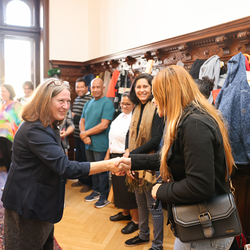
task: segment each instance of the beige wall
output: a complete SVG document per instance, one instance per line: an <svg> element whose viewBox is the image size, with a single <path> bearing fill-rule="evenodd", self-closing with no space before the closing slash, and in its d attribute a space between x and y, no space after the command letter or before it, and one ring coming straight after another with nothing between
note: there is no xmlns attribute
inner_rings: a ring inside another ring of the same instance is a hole
<svg viewBox="0 0 250 250"><path fill-rule="evenodd" d="M89 41L88 42L89 21L88 0L49 0L49 35L50 39L49 46L50 47L49 58L51 60L81 61L89 57L88 51Z"/></svg>
<svg viewBox="0 0 250 250"><path fill-rule="evenodd" d="M207 1L195 0L89 0L50 0L50 59L59 60L80 61L84 61L129 49L202 29L226 22L241 18L249 15L250 5L250 0L211 0Z"/></svg>

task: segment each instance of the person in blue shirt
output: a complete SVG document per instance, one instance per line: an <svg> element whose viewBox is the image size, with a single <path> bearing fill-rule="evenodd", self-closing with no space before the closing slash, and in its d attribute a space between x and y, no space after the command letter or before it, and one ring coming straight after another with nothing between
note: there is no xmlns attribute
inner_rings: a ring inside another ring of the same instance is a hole
<svg viewBox="0 0 250 250"><path fill-rule="evenodd" d="M87 160L91 162L103 160L104 159L109 146L108 135L110 127L110 123L113 118L114 112L114 108L113 104L104 94L104 88L103 81L99 78L95 78L91 83L91 88L92 94L94 98L86 103L83 110L80 122L80 136L81 140L85 143L86 153ZM96 208L101 208L109 204L109 201L107 200L109 192L109 172L102 172L104 173L93 175L92 178L92 182L93 192L85 198L85 201L90 201L99 200L94 204Z"/></svg>

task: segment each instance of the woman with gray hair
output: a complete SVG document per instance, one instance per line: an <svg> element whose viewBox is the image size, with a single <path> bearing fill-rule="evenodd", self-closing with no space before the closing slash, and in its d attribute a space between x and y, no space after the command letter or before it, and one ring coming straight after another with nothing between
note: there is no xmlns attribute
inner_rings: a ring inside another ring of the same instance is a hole
<svg viewBox="0 0 250 250"><path fill-rule="evenodd" d="M114 166L114 160L99 162L82 162L70 161L64 151L58 126L63 122L70 105L70 87L68 83L57 79L52 78L44 81L35 91L32 97L25 106L23 110L22 117L24 121L19 128L15 136L13 145L12 164L9 172L4 190L2 200L5 208L4 229L5 227L4 235L5 249L11 250L17 249L21 250L32 249L53 249L53 236L54 224L60 221L63 215L65 188L65 179L70 178L75 179L84 177L104 171L118 172L118 168Z"/></svg>

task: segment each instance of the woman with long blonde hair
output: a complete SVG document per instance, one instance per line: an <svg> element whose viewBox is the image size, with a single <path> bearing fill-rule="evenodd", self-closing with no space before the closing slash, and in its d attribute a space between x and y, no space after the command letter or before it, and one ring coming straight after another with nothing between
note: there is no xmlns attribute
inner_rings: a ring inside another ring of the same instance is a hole
<svg viewBox="0 0 250 250"><path fill-rule="evenodd" d="M227 131L221 117L218 112L206 99L200 92L196 84L187 71L180 67L173 65L163 70L157 74L153 82L153 92L159 115L162 116L167 117L167 129L164 138L164 145L162 150L161 165L161 173L165 180L169 178L169 174L166 160L169 149L176 137L177 133L177 129L180 123L181 119L186 118L191 110L188 112L184 110L188 106L192 106L198 110L199 110L202 115L210 116L218 125L223 138L223 142L227 161L231 174L233 163L234 163L229 142Z"/></svg>
<svg viewBox="0 0 250 250"><path fill-rule="evenodd" d="M146 166L153 171L160 167L161 175L164 183L155 185L152 190L152 196L156 199L166 202L168 209L168 220L176 237L174 250L182 250L191 249L192 243L182 243L178 238L176 231L171 209L172 204L198 202L213 196L223 194L229 192L229 186L226 179L226 161L229 168L229 173L231 173L234 162L232 155L226 128L221 117L218 112L206 99L200 92L193 79L186 70L178 66L173 65L159 72L155 77L152 84L155 103L158 109L158 113L160 117L166 117L166 129L163 139L164 143L160 155L130 155L131 159L122 159L121 162L131 165L131 170L136 170ZM217 249L216 246L220 245L221 249L228 250L232 244L233 238L228 238L215 240L211 241L195 242L195 249Z"/></svg>

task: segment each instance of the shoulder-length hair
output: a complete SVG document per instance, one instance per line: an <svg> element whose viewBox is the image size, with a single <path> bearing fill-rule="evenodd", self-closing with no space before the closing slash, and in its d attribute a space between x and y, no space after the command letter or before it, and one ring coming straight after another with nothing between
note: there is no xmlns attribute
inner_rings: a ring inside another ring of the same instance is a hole
<svg viewBox="0 0 250 250"><path fill-rule="evenodd" d="M26 86L28 86L29 89L34 90L34 84L30 81L25 81L22 86L23 90L25 87Z"/></svg>
<svg viewBox="0 0 250 250"><path fill-rule="evenodd" d="M8 92L10 93L10 98L9 96L10 100L13 100L16 95L15 91L12 85L8 84L2 84L1 87L5 87Z"/></svg>
<svg viewBox="0 0 250 250"><path fill-rule="evenodd" d="M70 87L68 83L63 81L56 78L50 78L48 79L47 79L36 88L30 99L24 106L22 114L22 117L24 121L32 122L36 121L40 121L44 127L46 127L51 123L50 118L51 102L52 98L59 94L62 90L66 89L70 91ZM60 124L64 121L58 121L57 120L58 124Z"/></svg>
<svg viewBox="0 0 250 250"><path fill-rule="evenodd" d="M177 136L177 129L184 110L190 103L206 114L212 117L218 125L221 132L228 166L231 173L234 162L230 145L227 130L221 116L220 116L218 111L211 105L201 93L193 79L187 71L180 66L172 65L159 72L155 77L153 81L153 93L160 111L163 111L165 117L167 117L167 125L166 132L164 136L164 145L161 152L161 175L164 180L171 178L171 176L168 170L167 161L167 155L171 145Z"/></svg>
<svg viewBox="0 0 250 250"><path fill-rule="evenodd" d="M136 76L131 86L130 91L130 98L129 98L134 104L138 105L140 102L140 101L137 96L135 91L136 83L139 79L146 79L150 86L152 87L152 84L153 76L147 73L141 73L141 74ZM149 99L150 102L153 98L153 96L152 93Z"/></svg>

